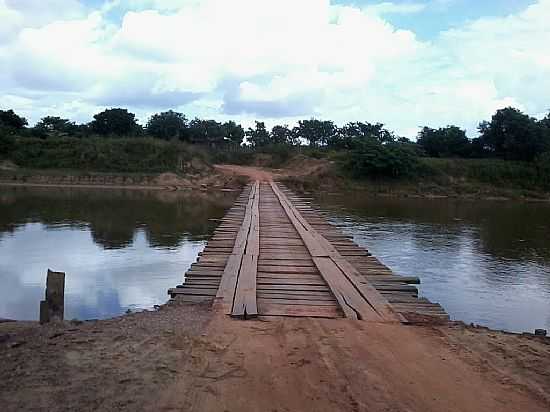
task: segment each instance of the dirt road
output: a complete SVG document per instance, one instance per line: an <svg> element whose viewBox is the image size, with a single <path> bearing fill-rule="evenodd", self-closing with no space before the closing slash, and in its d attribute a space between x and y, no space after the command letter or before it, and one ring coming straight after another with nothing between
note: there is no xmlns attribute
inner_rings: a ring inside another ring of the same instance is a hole
<svg viewBox="0 0 550 412"><path fill-rule="evenodd" d="M245 176L252 180L268 181L272 180L274 176L278 175L272 170L250 166L228 165L215 165L214 168L218 171L224 174L229 175Z"/></svg>
<svg viewBox="0 0 550 412"><path fill-rule="evenodd" d="M462 327L384 325L358 321L280 318L275 320L240 321L213 315L208 307L193 305L165 307L158 312L136 314L111 320L43 327L27 324L0 324L0 404L5 411L27 410L232 411L487 411L548 411L550 406L550 341Z"/></svg>

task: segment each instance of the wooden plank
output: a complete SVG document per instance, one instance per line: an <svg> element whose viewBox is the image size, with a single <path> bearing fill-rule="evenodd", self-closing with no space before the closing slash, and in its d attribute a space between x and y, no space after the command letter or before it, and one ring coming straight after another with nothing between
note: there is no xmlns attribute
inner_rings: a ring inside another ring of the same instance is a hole
<svg viewBox="0 0 550 412"><path fill-rule="evenodd" d="M210 296L214 297L216 294L216 288L212 289L205 289L183 288L171 288L168 293L173 296L174 295L193 295Z"/></svg>
<svg viewBox="0 0 550 412"><path fill-rule="evenodd" d="M262 257L259 260L259 266L275 266L306 267L314 267L313 261L311 259L305 260L290 260L292 259L282 260L266 259Z"/></svg>
<svg viewBox="0 0 550 412"><path fill-rule="evenodd" d="M213 300L213 296L207 296L187 295L179 294L174 296L174 299L179 302L196 303L198 303L209 302Z"/></svg>
<svg viewBox="0 0 550 412"><path fill-rule="evenodd" d="M242 259L242 254L232 254L229 258L226 266L224 270L216 296L216 305L223 314L230 314L232 309L234 295Z"/></svg>
<svg viewBox="0 0 550 412"><path fill-rule="evenodd" d="M190 275L205 276L222 276L224 271L222 270L213 270L217 268L204 267L203 268L191 269L186 272L186 276Z"/></svg>
<svg viewBox="0 0 550 412"><path fill-rule="evenodd" d="M325 257L321 255L315 255L319 249L324 249L332 262L331 264L327 259L316 259L314 256L314 262L333 291L340 304L344 302L349 305L351 304L353 309L360 308L366 312L358 313L357 316L366 316L371 319L377 318L367 311L365 305L361 303L357 296L357 292L376 315L383 320L391 322L399 320L398 316L393 312L388 302L377 291L374 287L366 282L361 282L363 279L357 270L348 262L341 255L332 244L315 230L300 214L297 210L291 210L292 206L275 184L271 184L274 193L279 197L281 204L288 214L290 209L293 215L288 217L292 220L301 236L305 230L310 234L304 238L304 242L309 249L309 242L317 241L318 245L314 249L312 255L318 257ZM348 282L340 280L332 284L331 281L319 267L322 264L326 271L333 276L344 275ZM341 307L346 315L352 315L345 307ZM344 295L338 297L337 293L343 293ZM336 293L334 288L338 288ZM338 270L333 267L336 266ZM349 293L349 299L347 293Z"/></svg>
<svg viewBox="0 0 550 412"><path fill-rule="evenodd" d="M302 238L308 249L318 270L336 298L346 317L357 319L373 320L380 321L381 317L358 292L354 286L349 282L338 267L329 256L329 249L322 243L320 238L307 222L300 216L299 212L292 208L292 205L273 182L271 185L273 191L278 198L287 215Z"/></svg>
<svg viewBox="0 0 550 412"><path fill-rule="evenodd" d="M322 286L326 287L326 283L319 277L313 277L308 279L304 278L300 278L296 279L279 277L275 278L270 278L259 277L257 280L257 284L260 285L274 284L279 285L303 285Z"/></svg>
<svg viewBox="0 0 550 412"><path fill-rule="evenodd" d="M318 273L318 270L313 266L292 266L278 265L274 265L258 264L258 272L271 273L286 273L284 274L293 273L297 274L314 273Z"/></svg>
<svg viewBox="0 0 550 412"><path fill-rule="evenodd" d="M246 205L244 212L244 216L242 224L236 236L235 243L231 254L224 269L218 291L216 295L216 308L223 313L228 315L232 313L234 298L235 297L239 273L241 267L251 223L252 223L252 208L258 188L258 184L253 184L250 188Z"/></svg>
<svg viewBox="0 0 550 412"><path fill-rule="evenodd" d="M246 248L245 252L246 254L258 256L260 249L260 237L259 233L260 229L259 214L259 204L260 198L259 187L259 183L257 180L255 183L255 194L250 211L251 215L250 229L248 234Z"/></svg>
<svg viewBox="0 0 550 412"><path fill-rule="evenodd" d="M260 251L260 258L270 260L292 260L290 261L298 260L302 260L311 261L311 257L309 254L301 253L274 253L272 252L268 253L264 253Z"/></svg>
<svg viewBox="0 0 550 412"><path fill-rule="evenodd" d="M188 287L192 288L211 289L216 289L216 292L219 287L219 280L218 280L214 282L208 281L186 281L183 285L179 285L178 288L184 288Z"/></svg>
<svg viewBox="0 0 550 412"><path fill-rule="evenodd" d="M244 254L243 256L241 268L239 274L231 316L235 317L248 318L256 317L258 313L256 298L256 287L257 281L256 277L257 267L257 255Z"/></svg>
<svg viewBox="0 0 550 412"><path fill-rule="evenodd" d="M379 321L382 320L380 316L358 292L345 277L341 271L331 258L327 257L314 257L313 260L325 280L333 293L345 314L349 318L363 320Z"/></svg>
<svg viewBox="0 0 550 412"><path fill-rule="evenodd" d="M323 306L338 307L337 301L331 301L314 299L306 300L296 298L288 299L259 298L258 299L258 305L266 304L291 305L318 306Z"/></svg>
<svg viewBox="0 0 550 412"><path fill-rule="evenodd" d="M257 292L257 298L270 299L283 299L290 300L294 299L305 300L320 300L333 302L335 304L337 303L333 296L329 294L320 294L316 295L312 294L282 293Z"/></svg>
<svg viewBox="0 0 550 412"><path fill-rule="evenodd" d="M268 291L278 291L276 290L285 291L289 290L296 291L320 291L324 292L329 291L326 285L321 286L317 285L298 285L276 284L261 284L257 286L257 290Z"/></svg>
<svg viewBox="0 0 550 412"><path fill-rule="evenodd" d="M319 273L288 273L266 272L258 272L257 279L300 279L319 280L324 284L321 277Z"/></svg>

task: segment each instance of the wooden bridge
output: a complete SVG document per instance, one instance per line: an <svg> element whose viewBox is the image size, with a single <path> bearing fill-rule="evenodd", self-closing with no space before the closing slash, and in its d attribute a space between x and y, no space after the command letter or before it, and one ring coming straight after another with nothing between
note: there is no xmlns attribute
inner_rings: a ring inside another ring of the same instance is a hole
<svg viewBox="0 0 550 412"><path fill-rule="evenodd" d="M215 309L231 316L245 319L260 316L292 316L334 318L345 317L362 320L382 322L404 322L432 317L440 319L449 319L441 306L419 297L415 284L419 283L419 278L398 276L336 227L330 224L305 200L297 196L280 184L271 181L265 182L255 181L247 186L223 219L202 253L187 272L183 284L168 290L173 299L189 302L212 302Z"/></svg>

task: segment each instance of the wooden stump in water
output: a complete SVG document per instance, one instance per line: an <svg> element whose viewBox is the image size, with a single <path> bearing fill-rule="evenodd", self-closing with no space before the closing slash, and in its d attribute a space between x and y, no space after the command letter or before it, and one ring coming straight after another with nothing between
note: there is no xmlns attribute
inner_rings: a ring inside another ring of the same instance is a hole
<svg viewBox="0 0 550 412"><path fill-rule="evenodd" d="M65 276L65 272L55 272L48 269L46 287L45 298L46 299L40 302L40 322L41 324L53 321L63 321L64 317L64 298Z"/></svg>

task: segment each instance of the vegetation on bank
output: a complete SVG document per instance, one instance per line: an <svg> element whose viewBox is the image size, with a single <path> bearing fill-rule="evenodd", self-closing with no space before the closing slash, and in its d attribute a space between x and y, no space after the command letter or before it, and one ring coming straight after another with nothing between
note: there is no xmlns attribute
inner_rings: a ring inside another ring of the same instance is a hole
<svg viewBox="0 0 550 412"><path fill-rule="evenodd" d="M8 154L10 159L20 167L44 169L80 169L93 171L114 172L148 172L185 171L185 164L197 157L204 157L202 152L176 141L165 142L150 138L134 138L104 139L96 137L82 139L71 137L50 139L28 138L16 138Z"/></svg>
<svg viewBox="0 0 550 412"><path fill-rule="evenodd" d="M195 157L208 162L250 164L260 155L265 154L270 158L268 166L279 167L297 154L312 158L325 158L334 162L337 166L335 170L341 177L361 180L396 181L432 180L441 184L451 181L469 181L543 191L550 190L550 114L540 121L512 108L505 108L497 111L490 121L480 122L479 135L471 140L463 130L453 125L437 129L422 127L415 142L395 134L380 123L352 122L339 127L331 121L312 119L299 121L295 127L276 125L269 131L263 122L256 122L255 127L246 129L232 121L222 123L214 120L194 119L190 121L181 113L169 111L153 115L144 127L138 124L133 114L124 109L115 108L96 114L91 122L79 125L66 119L50 116L45 117L33 127L28 127L26 120L11 110L0 110L0 158L9 159L20 167L35 168L79 169L112 172L185 172L185 165Z"/></svg>

